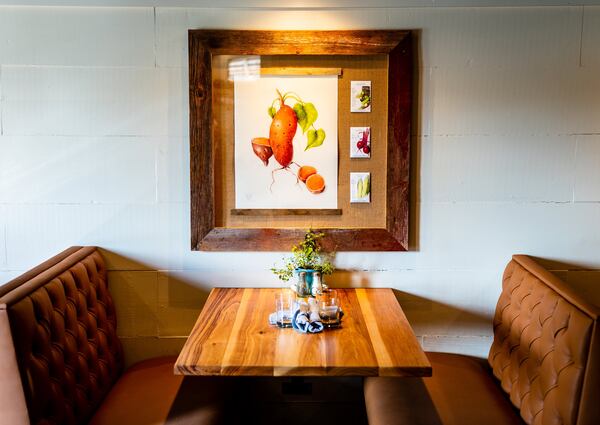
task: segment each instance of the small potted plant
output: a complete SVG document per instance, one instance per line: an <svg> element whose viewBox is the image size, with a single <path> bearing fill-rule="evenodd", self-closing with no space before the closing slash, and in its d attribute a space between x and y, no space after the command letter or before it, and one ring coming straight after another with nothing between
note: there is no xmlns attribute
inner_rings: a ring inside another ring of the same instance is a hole
<svg viewBox="0 0 600 425"><path fill-rule="evenodd" d="M322 249L317 241L326 234L314 232L311 228L306 233L303 240L299 244L292 247L292 256L284 259L284 264L282 268L272 268L271 270L281 281L288 282L295 274L299 281L292 288L301 296L306 296L313 295L321 290L322 281L322 277L333 273L334 269L331 261L332 254L328 254L322 253Z"/></svg>

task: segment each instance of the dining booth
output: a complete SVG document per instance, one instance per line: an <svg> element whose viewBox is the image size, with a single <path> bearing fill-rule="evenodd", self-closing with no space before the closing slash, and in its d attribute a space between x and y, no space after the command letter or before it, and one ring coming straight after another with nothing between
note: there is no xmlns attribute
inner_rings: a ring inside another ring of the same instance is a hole
<svg viewBox="0 0 600 425"><path fill-rule="evenodd" d="M72 247L3 286L0 295L2 350L5 372L1 387L3 414L8 423L82 423L101 424L128 423L244 423L249 415L266 422L279 420L277 409L253 412L255 403L269 405L273 400L255 401L251 392L268 388L257 376L280 388L279 397L304 397L306 403L314 393L330 408L331 398L325 391L341 389L351 397L353 383L364 381L364 405L355 410L365 410L369 424L407 423L432 424L489 422L507 424L562 422L593 424L596 420L596 401L600 380L598 369L600 339L598 327L600 308L529 257L516 254L506 268L493 322L494 338L487 360L459 354L424 353L391 288L334 288L306 301L288 289L256 288L213 288L179 356L147 359L124 370L122 346L116 333L116 313L104 260L96 247ZM283 297L292 297L291 310L282 305ZM310 411L297 416L313 417ZM243 412L231 406L244 406Z"/></svg>
<svg viewBox="0 0 600 425"><path fill-rule="evenodd" d="M468 1L250 1L39 1L0 1L0 425L216 425L220 424L495 425L596 425L600 417L600 207L600 1Z"/></svg>

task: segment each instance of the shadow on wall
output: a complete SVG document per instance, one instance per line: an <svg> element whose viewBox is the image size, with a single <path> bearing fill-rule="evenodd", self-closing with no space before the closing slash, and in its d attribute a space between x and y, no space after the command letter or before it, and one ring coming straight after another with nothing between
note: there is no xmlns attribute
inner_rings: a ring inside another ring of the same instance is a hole
<svg viewBox="0 0 600 425"><path fill-rule="evenodd" d="M600 271L597 267L582 263L568 263L558 260L544 258L532 257L538 262L556 276L571 286L587 300L600 307Z"/></svg>
<svg viewBox="0 0 600 425"><path fill-rule="evenodd" d="M394 294L406 315L417 337L425 350L464 353L485 357L492 341L493 330L492 325L493 315L487 315L394 289ZM327 282L332 288L355 287L371 287L372 285L366 273L350 270L336 270L335 274L327 278Z"/></svg>
<svg viewBox="0 0 600 425"><path fill-rule="evenodd" d="M127 365L148 358L166 355L177 355L194 325L211 289L195 279L191 282L189 273L165 272L154 270L148 265L106 250L101 249L102 255L113 263L127 264L128 270L109 270L109 288L113 297L117 313L117 332L123 343ZM464 345L478 343L487 343L491 333L491 318L404 292L395 290L396 296L421 343L430 351L463 351ZM358 271L340 270L327 279L331 287L368 287L373 286L367 276ZM473 336L480 338L474 342Z"/></svg>
<svg viewBox="0 0 600 425"><path fill-rule="evenodd" d="M492 324L493 317L474 312L408 293L396 290L393 291L399 303L402 307L417 336L438 336L487 337L491 336L493 331Z"/></svg>
<svg viewBox="0 0 600 425"><path fill-rule="evenodd" d="M421 43L421 30L411 30L412 40L413 63L412 106L411 129L410 141L411 157L410 161L409 226L409 251L419 251L420 223L420 169L422 128L421 124L422 104L422 80L421 73L423 69L422 64L422 55L420 47Z"/></svg>
<svg viewBox="0 0 600 425"><path fill-rule="evenodd" d="M211 288L207 287L200 287L198 282L192 282L176 272L166 272L154 270L148 265L106 250L100 249L104 259L110 258L112 262L128 265L128 270L108 270L109 289L113 298L117 314L117 333L124 346L126 366L138 361L153 357L169 355L178 355L198 316Z"/></svg>
<svg viewBox="0 0 600 425"><path fill-rule="evenodd" d="M550 271L600 271L597 265L592 265L584 263L570 262L566 262L563 260L551 258L546 258L531 256L532 260L533 259L545 268Z"/></svg>

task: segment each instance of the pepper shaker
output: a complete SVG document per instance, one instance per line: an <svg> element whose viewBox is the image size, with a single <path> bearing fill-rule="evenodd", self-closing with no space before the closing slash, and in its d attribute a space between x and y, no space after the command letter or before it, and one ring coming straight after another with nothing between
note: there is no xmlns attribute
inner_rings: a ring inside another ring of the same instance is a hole
<svg viewBox="0 0 600 425"><path fill-rule="evenodd" d="M311 294L314 298L315 297L323 292L322 284L321 273L317 271L316 270L313 274L313 281L311 289Z"/></svg>

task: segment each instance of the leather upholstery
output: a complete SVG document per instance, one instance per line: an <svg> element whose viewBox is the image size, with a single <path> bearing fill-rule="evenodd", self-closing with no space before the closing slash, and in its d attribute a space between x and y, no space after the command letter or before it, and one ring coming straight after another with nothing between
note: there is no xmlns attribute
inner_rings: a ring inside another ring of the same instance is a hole
<svg viewBox="0 0 600 425"><path fill-rule="evenodd" d="M432 366L432 377L424 378L401 378L387 377L365 378L364 391L367 412L370 425L511 425L522 425L518 412L512 405L490 372L487 364L484 360L462 355L441 353L426 353Z"/></svg>
<svg viewBox="0 0 600 425"><path fill-rule="evenodd" d="M107 285L107 272L102 258L95 247L73 247L50 259L0 288L0 423L14 425L87 424L92 416L94 425L215 424L221 419L222 406L228 387L226 380L213 377L193 379L175 375L173 370L175 358L150 359L136 364L123 374L123 355L121 345L116 334L116 318L114 306Z"/></svg>
<svg viewBox="0 0 600 425"><path fill-rule="evenodd" d="M502 292L498 301L494 319L494 340L488 357L489 367L476 368L465 360L465 356L428 353L433 369L433 377L411 382L405 379L381 378L368 378L365 382L365 399L370 424L493 424L514 423L515 410L528 425L590 425L599 423L600 413L600 335L599 323L600 308L590 303L570 287L527 256L515 255L504 272Z"/></svg>
<svg viewBox="0 0 600 425"><path fill-rule="evenodd" d="M16 354L14 350L7 313L4 305L0 305L0 410L1 414L0 423L14 425L28 425L29 421L27 409L18 369Z"/></svg>
<svg viewBox="0 0 600 425"><path fill-rule="evenodd" d="M76 424L85 423L101 402L122 372L123 364L122 348L116 334L116 317L113 303L107 287L107 272L100 254L93 248L83 248L27 281L21 278L20 285L11 284L12 290L0 298L0 303L6 304L25 397L27 401L30 423L35 424Z"/></svg>
<svg viewBox="0 0 600 425"><path fill-rule="evenodd" d="M520 409L521 415L526 423L537 425L565 424L578 424L579 405L582 395L584 377L588 368L588 361L593 330L598 318L596 308L579 299L576 294L569 292L568 286L527 257L517 255L506 268L503 278L503 289L497 305L494 321L494 340L489 355L489 361L495 375L500 381L503 389L508 393L513 404Z"/></svg>
<svg viewBox="0 0 600 425"><path fill-rule="evenodd" d="M129 368L118 381L91 420L89 425L112 425L117 424L138 425L157 425L161 424L178 425L216 424L222 420L222 405L225 398L225 379L218 377L184 377L173 373L176 357L164 357L143 361Z"/></svg>

